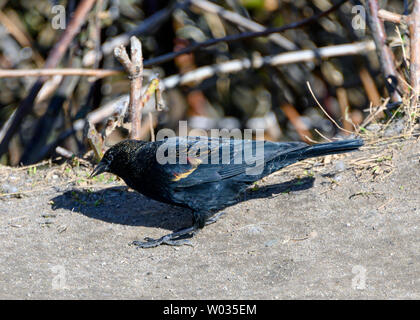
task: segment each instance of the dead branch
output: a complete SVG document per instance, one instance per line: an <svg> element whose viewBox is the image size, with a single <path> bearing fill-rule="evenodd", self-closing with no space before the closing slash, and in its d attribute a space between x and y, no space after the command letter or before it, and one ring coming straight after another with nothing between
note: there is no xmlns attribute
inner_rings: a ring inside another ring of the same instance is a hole
<svg viewBox="0 0 420 320"><path fill-rule="evenodd" d="M382 20L395 23L400 23L403 21L404 17L404 16L399 14L388 11L384 9L380 9L378 12L378 17Z"/></svg>
<svg viewBox="0 0 420 320"><path fill-rule="evenodd" d="M143 105L141 93L142 89L143 71L143 60L141 43L134 35L131 39L131 61L124 46L120 45L114 49L114 55L119 62L123 65L129 75L130 81L130 97L129 108L130 120L132 128L130 135L131 139L140 139L141 123L141 118Z"/></svg>
<svg viewBox="0 0 420 320"><path fill-rule="evenodd" d="M201 67L181 75L177 74L163 79L162 83L165 89L169 89L179 85L183 85L192 82L202 81L216 74L225 74L238 72L244 69L253 68L260 68L265 65L274 66L314 60L321 58L325 58L349 55L353 55L365 53L376 49L373 41L366 41L349 44L329 46L320 48L316 51L312 50L303 50L278 54L279 55L270 56L239 59L232 60L222 63L210 66Z"/></svg>
<svg viewBox="0 0 420 320"><path fill-rule="evenodd" d="M420 92L420 53L420 0L414 0L413 10L409 17L410 46L410 79L412 90L411 108L414 109L417 107L418 99Z"/></svg>
<svg viewBox="0 0 420 320"><path fill-rule="evenodd" d="M365 67L361 67L359 71L359 76L362 82L364 88L368 97L370 102L375 106L379 106L381 103L381 98L377 88L374 80L368 71Z"/></svg>
<svg viewBox="0 0 420 320"><path fill-rule="evenodd" d="M91 77L100 78L121 74L122 71L118 70L106 69L94 69L72 68L64 68L60 69L4 69L0 70L0 78L5 78L28 77L36 77L49 76L49 77L58 75L63 76L87 76Z"/></svg>
<svg viewBox="0 0 420 320"><path fill-rule="evenodd" d="M327 113L318 100L313 92L313 91L310 85L309 81L307 81L307 86L310 92L316 103L319 107L324 113L336 126L336 127L340 129L344 132L349 133L351 134L352 132L345 129L338 125L338 123Z"/></svg>
<svg viewBox="0 0 420 320"><path fill-rule="evenodd" d="M237 13L224 9L224 8L206 0L190 0L190 3L195 7L200 9L200 10L219 15L220 17L245 29L256 32L265 30L265 27L251 20L244 17ZM271 34L268 38L274 43L285 49L290 50L297 50L298 48L294 43L286 38L279 34Z"/></svg>
<svg viewBox="0 0 420 320"><path fill-rule="evenodd" d="M385 78L385 83L389 94L393 102L401 101L401 97L397 91L397 87L398 77L396 69L395 70L394 56L392 52L386 43L386 35L384 26L383 22L379 18L378 12L379 10L378 0L368 0L367 3L368 20L374 41L375 41L377 53L379 58L383 74Z"/></svg>

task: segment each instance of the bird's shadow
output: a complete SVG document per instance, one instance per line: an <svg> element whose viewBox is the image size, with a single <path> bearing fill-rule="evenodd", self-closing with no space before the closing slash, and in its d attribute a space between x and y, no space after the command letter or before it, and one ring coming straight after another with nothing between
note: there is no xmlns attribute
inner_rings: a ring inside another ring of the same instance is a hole
<svg viewBox="0 0 420 320"><path fill-rule="evenodd" d="M122 186L120 187L112 187L96 191L75 188L51 199L52 209L66 209L74 212L78 212L91 218L98 219L106 222L134 226L140 226L161 228L174 231L183 227L191 226L192 222L192 212L188 209L169 205L152 200L134 191L129 191L127 187ZM255 188L251 188L240 198L239 202L262 198L271 198L284 193L291 193L311 188L313 186L314 178L310 177L299 179L295 179L282 183Z"/></svg>

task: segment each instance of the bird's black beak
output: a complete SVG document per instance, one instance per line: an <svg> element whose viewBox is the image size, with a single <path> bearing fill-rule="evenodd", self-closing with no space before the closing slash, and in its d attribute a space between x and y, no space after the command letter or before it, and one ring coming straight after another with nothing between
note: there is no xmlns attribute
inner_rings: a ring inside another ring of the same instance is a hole
<svg viewBox="0 0 420 320"><path fill-rule="evenodd" d="M102 162L100 162L94 169L89 177L90 178L92 178L102 173L107 171L108 169L108 165L106 163Z"/></svg>

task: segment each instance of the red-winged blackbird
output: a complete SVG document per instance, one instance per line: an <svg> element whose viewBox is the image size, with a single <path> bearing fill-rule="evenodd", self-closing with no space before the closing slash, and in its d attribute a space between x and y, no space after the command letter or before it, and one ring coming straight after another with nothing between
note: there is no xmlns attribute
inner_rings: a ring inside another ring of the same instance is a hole
<svg viewBox="0 0 420 320"><path fill-rule="evenodd" d="M106 151L105 155L93 172L92 176L105 172L116 174L124 180L128 186L146 196L159 201L191 209L193 213L193 226L174 232L156 240L145 237L146 242L135 241L133 244L143 248L154 247L162 244L179 245L187 243L186 237L192 237L195 232L206 225L214 222L220 217L221 213L215 214L221 209L238 201L239 196L248 187L256 181L284 167L307 158L346 152L357 149L363 145L363 140L346 140L320 144L310 146L301 142L280 143L265 141L238 140L222 138L192 137L174 137L155 142L148 142L132 140L126 140L116 144Z"/></svg>

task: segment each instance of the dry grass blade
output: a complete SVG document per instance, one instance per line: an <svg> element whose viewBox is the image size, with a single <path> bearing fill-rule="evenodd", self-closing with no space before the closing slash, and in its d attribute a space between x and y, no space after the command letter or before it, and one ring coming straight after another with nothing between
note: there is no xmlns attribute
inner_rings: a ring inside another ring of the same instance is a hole
<svg viewBox="0 0 420 320"><path fill-rule="evenodd" d="M338 128L344 132L351 134L354 132L352 132L347 130L338 125L338 124L325 110L319 102L312 90L312 89L309 82L307 81L306 83L311 94L314 99L319 107L324 113L336 126Z"/></svg>

